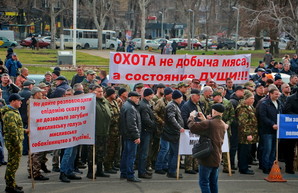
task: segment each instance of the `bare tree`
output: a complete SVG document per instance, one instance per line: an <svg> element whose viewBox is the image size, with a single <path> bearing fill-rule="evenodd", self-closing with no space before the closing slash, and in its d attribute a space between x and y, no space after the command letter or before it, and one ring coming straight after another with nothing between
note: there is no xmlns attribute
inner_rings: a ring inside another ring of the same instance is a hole
<svg viewBox="0 0 298 193"><path fill-rule="evenodd" d="M145 35L146 19L146 9L151 1L152 0L138 0L139 5L141 14L141 50L144 50L145 48Z"/></svg>
<svg viewBox="0 0 298 193"><path fill-rule="evenodd" d="M298 38L298 2L295 0L261 0L262 4L256 9L251 8L244 6L242 6L243 9L250 13L250 18L249 27L253 28L257 26L258 32L260 32L260 24L262 24L262 28L268 31L271 39L271 43L270 50L276 57L279 53L278 46L278 34L282 32L286 32L288 34L297 42ZM297 43L296 44L296 52L298 52Z"/></svg>
<svg viewBox="0 0 298 193"><path fill-rule="evenodd" d="M92 5L92 14L93 20L97 30L98 40L98 49L101 50L102 50L102 30L104 29L108 15L112 9L113 5L113 1L111 0L93 0Z"/></svg>

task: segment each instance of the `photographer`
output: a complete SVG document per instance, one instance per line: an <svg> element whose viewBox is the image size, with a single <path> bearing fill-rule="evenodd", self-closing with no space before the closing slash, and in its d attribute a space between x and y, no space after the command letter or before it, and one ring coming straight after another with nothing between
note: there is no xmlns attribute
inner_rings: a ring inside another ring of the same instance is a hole
<svg viewBox="0 0 298 193"><path fill-rule="evenodd" d="M191 112L188 121L188 126L193 134L196 134L210 138L211 142L212 142L213 150L207 158L203 159L199 159L199 183L202 193L208 192L217 193L218 191L218 187L217 183L218 179L218 167L220 166L222 150L221 149L224 139L224 134L228 127L229 126L222 121L222 115L225 109L222 104L217 103L217 104L212 105L212 117L210 120L206 120L205 116L200 111L198 114L198 118L202 122L195 122L196 112L195 111Z"/></svg>

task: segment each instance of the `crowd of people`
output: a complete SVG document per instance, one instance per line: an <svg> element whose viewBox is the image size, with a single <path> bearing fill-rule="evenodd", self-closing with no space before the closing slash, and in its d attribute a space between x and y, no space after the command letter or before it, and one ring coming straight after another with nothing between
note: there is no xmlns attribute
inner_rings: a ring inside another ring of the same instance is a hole
<svg viewBox="0 0 298 193"><path fill-rule="evenodd" d="M196 134L205 135L210 137L215 148L211 156L205 160L198 160L189 155L183 156L185 174L199 174L199 182L202 192L217 191L218 170L221 163L221 146L223 142L224 131L227 130L229 138L231 166L233 172L238 169L241 174L253 175L254 171L250 169L250 164L258 164L263 173L268 174L274 162L276 153L277 114L281 113L290 114L298 114L298 81L297 70L289 59L290 66L293 70L289 83L284 83L280 74L273 76L274 66L270 66L272 59L267 65L265 57L256 70L256 74L243 86L234 84L232 78L227 78L225 85L218 85L213 79L209 78L204 83L197 79L187 79L177 84L167 85L162 83L153 85L137 83L132 90L129 85L108 83L106 71L100 71L98 75L94 70L84 70L82 66L77 67L77 72L71 80L67 80L63 75L63 71L57 66L52 72L46 72L42 81L37 85L27 78L29 72L27 68L22 67L15 54L11 52L11 59L7 59L6 66L0 65L1 83L0 88L2 128L0 152L0 165L7 165L5 176L6 184L6 192L23 192L22 188L15 183L15 174L19 164L21 155L29 155L28 131L28 102L29 98L42 99L65 97L89 93L94 93L96 97L95 150L96 177L107 177L120 171L120 178L132 182L140 182L141 178L151 179L153 175L153 168L156 175L165 175L169 178L176 178L179 142L180 133L189 130ZM93 179L93 146L81 145L80 146L46 152L32 153L28 158L28 177L37 180L50 180L43 174L51 172L48 168L47 157L52 154L52 172L59 172L59 179L67 184L73 180L80 180L80 169L88 167L86 178ZM285 171L290 174L294 173L293 161L294 157L294 150L297 141L293 139L284 139L279 141L280 145L281 157L285 162ZM223 168L222 172L228 173L228 162L227 157L224 153L222 162ZM2 134L8 151L8 162L5 161L3 150L4 146ZM7 68L10 60L14 68ZM19 75L15 73L21 68ZM184 178L181 173L178 178ZM135 169L139 171L135 176Z"/></svg>

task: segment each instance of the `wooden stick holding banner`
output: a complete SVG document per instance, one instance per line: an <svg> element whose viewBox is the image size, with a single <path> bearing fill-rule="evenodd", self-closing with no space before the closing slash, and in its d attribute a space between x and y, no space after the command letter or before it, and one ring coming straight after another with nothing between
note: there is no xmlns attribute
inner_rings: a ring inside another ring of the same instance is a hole
<svg viewBox="0 0 298 193"><path fill-rule="evenodd" d="M32 185L32 189L36 188L35 187L35 183L33 174L32 161L32 157L31 148L29 144L29 162L30 172ZM29 141L31 140L30 137L30 121L29 121L28 124L28 125L27 129L29 130L28 137ZM28 116L28 121L29 119L30 120L30 105L28 105L28 113L29 111ZM27 104L30 104L30 100L29 98L29 103Z"/></svg>
<svg viewBox="0 0 298 193"><path fill-rule="evenodd" d="M180 163L180 159L181 157L178 152L177 166L177 170L176 175L177 173L176 178L176 180L179 180L179 175Z"/></svg>
<svg viewBox="0 0 298 193"><path fill-rule="evenodd" d="M93 144L93 158L92 156L93 162L93 166L92 164L93 172L93 182L95 179L95 167L96 169L95 164L95 159L96 161L95 156L95 144Z"/></svg>
<svg viewBox="0 0 298 193"><path fill-rule="evenodd" d="M233 176L232 175L231 167L230 156L229 152L226 152L227 156L228 166L229 176Z"/></svg>

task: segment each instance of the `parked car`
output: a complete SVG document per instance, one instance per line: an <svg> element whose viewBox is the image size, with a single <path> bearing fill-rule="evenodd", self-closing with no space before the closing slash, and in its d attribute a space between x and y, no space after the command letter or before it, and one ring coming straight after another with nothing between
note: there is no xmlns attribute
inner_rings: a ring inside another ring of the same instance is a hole
<svg viewBox="0 0 298 193"><path fill-rule="evenodd" d="M290 75L282 73L271 73L274 78L276 74L279 74L281 77L283 82L286 83L290 82ZM252 76L256 74L257 73L249 73L250 76Z"/></svg>
<svg viewBox="0 0 298 193"><path fill-rule="evenodd" d="M130 41L134 43L135 46L136 44L136 43L141 41L141 38L135 38Z"/></svg>
<svg viewBox="0 0 298 193"><path fill-rule="evenodd" d="M20 45L24 47L30 47L32 42L31 37L29 37L21 41ZM42 48L48 48L50 47L50 43L48 42L46 42L40 39L37 39L38 43L39 43L39 47Z"/></svg>
<svg viewBox="0 0 298 193"><path fill-rule="evenodd" d="M180 38L172 38L168 40L170 43L173 43L173 41L177 41L175 42L178 43L184 41L184 39Z"/></svg>
<svg viewBox="0 0 298 193"><path fill-rule="evenodd" d="M73 48L73 39L71 38L65 38L64 41L64 47L67 48ZM56 48L60 48L61 44L61 39L58 39L56 42ZM82 47L81 43L77 42L76 43L76 47L77 49L81 49Z"/></svg>
<svg viewBox="0 0 298 193"><path fill-rule="evenodd" d="M152 47L152 49L159 49L160 44L153 40L145 40L145 48L146 50L150 48L148 47ZM137 49L141 49L141 41L137 42L135 46Z"/></svg>
<svg viewBox="0 0 298 193"><path fill-rule="evenodd" d="M203 47L199 41L200 40L195 39L191 39L191 44L192 44L194 49L201 49ZM179 42L178 43L178 49L184 48L188 47L188 39L184 39L183 41Z"/></svg>
<svg viewBox="0 0 298 193"><path fill-rule="evenodd" d="M207 47L210 48L216 48L217 46L215 42L214 43L213 39L208 39L207 43ZM202 46L202 48L205 48L206 46L206 39L201 41L200 42Z"/></svg>
<svg viewBox="0 0 298 193"><path fill-rule="evenodd" d="M19 44L15 41L11 41L9 40L5 37L0 37L0 47L6 47L4 48L10 47L14 47L18 45Z"/></svg>
<svg viewBox="0 0 298 193"><path fill-rule="evenodd" d="M170 41L164 38L158 38L153 40L160 44L165 41L168 43L172 43Z"/></svg>
<svg viewBox="0 0 298 193"><path fill-rule="evenodd" d="M248 38L240 38L237 42L237 46L240 47L248 47Z"/></svg>
<svg viewBox="0 0 298 193"><path fill-rule="evenodd" d="M40 82L44 80L45 76L41 74L29 74L27 77L28 80L33 80L35 83L35 85L39 84Z"/></svg>
<svg viewBox="0 0 298 193"><path fill-rule="evenodd" d="M40 39L43 40L45 42L51 43L51 36L45 36ZM57 41L57 38L54 39Z"/></svg>
<svg viewBox="0 0 298 193"><path fill-rule="evenodd" d="M225 39L218 39L217 48L218 49L230 49L235 48L235 42L234 40L223 38Z"/></svg>
<svg viewBox="0 0 298 193"><path fill-rule="evenodd" d="M269 48L271 43L269 42L271 41L270 37L263 37L263 47L264 49Z"/></svg>

